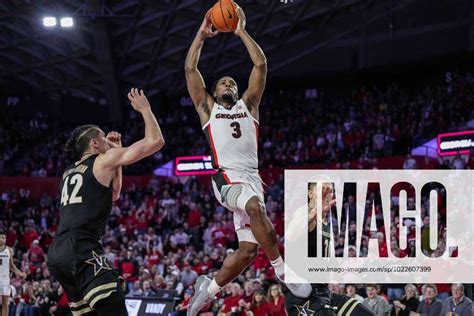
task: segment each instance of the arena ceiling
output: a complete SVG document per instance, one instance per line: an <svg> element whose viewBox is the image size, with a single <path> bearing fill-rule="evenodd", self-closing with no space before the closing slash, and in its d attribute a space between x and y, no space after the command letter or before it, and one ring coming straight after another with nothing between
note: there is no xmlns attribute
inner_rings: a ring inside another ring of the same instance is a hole
<svg viewBox="0 0 474 316"><path fill-rule="evenodd" d="M216 0L125 0L121 1L79 0L50 1L44 0L1 0L0 5L0 86L4 92L22 90L33 94L70 93L80 97L97 100L102 99L109 103L117 101L130 86L144 87L150 95L162 91L169 93L183 93L185 87L183 70L186 52L207 10ZM473 0L285 0L237 0L247 14L247 29L266 52L269 63L269 76L276 78L362 68L441 54L472 51L474 45ZM222 34L206 42L201 59L200 68L206 78L214 78L227 73L241 78L246 77L251 66L243 45L238 38L230 34ZM42 17L49 16L73 15L76 24L70 29L46 29L42 24Z"/></svg>

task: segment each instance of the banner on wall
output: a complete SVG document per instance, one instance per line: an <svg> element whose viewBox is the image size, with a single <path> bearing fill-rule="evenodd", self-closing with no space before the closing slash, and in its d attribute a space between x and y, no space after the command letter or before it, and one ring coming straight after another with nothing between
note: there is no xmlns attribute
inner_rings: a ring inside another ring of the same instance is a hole
<svg viewBox="0 0 474 316"><path fill-rule="evenodd" d="M474 151L474 130L469 131L464 131L460 132L439 134L437 138L438 142L438 154L441 156L453 155L458 154L467 154L471 151Z"/></svg>
<svg viewBox="0 0 474 316"><path fill-rule="evenodd" d="M168 316L174 309L175 300L172 298L127 298L125 302L128 313L129 316Z"/></svg>

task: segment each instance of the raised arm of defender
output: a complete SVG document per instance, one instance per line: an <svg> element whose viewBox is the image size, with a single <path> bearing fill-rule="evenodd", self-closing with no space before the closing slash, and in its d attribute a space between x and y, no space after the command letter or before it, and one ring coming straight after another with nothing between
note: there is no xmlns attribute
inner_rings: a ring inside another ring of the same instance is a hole
<svg viewBox="0 0 474 316"><path fill-rule="evenodd" d="M119 199L122 186L122 167L118 167L116 172L112 180L112 187L113 189L112 200L115 201ZM113 131L114 132L109 132L106 137L106 139L109 144L111 148L120 148L122 147L121 138L121 134L117 132Z"/></svg>
<svg viewBox="0 0 474 316"><path fill-rule="evenodd" d="M209 16L210 11L208 11L194 40L192 43L187 55L185 63L185 71L187 87L189 93L195 106L195 108L200 118L201 124L202 126L209 120L211 107L213 104L213 99L206 90L205 83L202 76L197 67L204 42L206 38L212 37L218 34L218 31L212 31L212 27Z"/></svg>
<svg viewBox="0 0 474 316"><path fill-rule="evenodd" d="M258 119L258 108L266 85L267 69L267 61L264 53L260 47L247 32L245 28L246 24L246 18L242 8L238 7L237 11L239 18L239 22L235 34L241 38L248 51L254 65L254 66L251 72L248 84L248 88L242 96L243 100L250 109L255 118Z"/></svg>
<svg viewBox="0 0 474 316"><path fill-rule="evenodd" d="M127 147L118 147L109 149L106 153L98 156L96 160L97 170L104 170L109 171L115 174L118 168L125 165L129 165L135 162L153 154L158 151L163 147L165 142L159 125L154 115L151 110L151 107L143 91L134 88L128 93L128 97L133 107L137 112L141 113L145 124L145 136L140 140ZM98 175L95 172L96 168L94 165L94 174Z"/></svg>

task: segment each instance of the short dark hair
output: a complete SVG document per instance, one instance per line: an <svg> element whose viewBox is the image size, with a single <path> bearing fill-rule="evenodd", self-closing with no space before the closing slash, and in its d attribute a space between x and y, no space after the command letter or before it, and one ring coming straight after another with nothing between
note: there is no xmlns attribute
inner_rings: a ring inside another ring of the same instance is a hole
<svg viewBox="0 0 474 316"><path fill-rule="evenodd" d="M74 129L66 143L64 147L64 151L73 151L76 155L81 156L87 149L89 145L90 139L97 137L99 135L100 129L97 125L87 124L89 125L83 125L78 127Z"/></svg>
<svg viewBox="0 0 474 316"><path fill-rule="evenodd" d="M6 235L6 231L4 229L0 229L0 235Z"/></svg>
<svg viewBox="0 0 474 316"><path fill-rule="evenodd" d="M345 286L346 291L347 289L347 288L351 286L357 289L357 286L356 285L351 283L347 283Z"/></svg>
<svg viewBox="0 0 474 316"><path fill-rule="evenodd" d="M213 95L215 91L220 80L226 77L227 77L229 76L225 76L223 77L222 77L214 81L212 85L212 89L211 91L212 95ZM235 81L233 78L229 77L230 78ZM238 86L236 82L237 87L238 89Z"/></svg>
<svg viewBox="0 0 474 316"><path fill-rule="evenodd" d="M373 288L377 290L381 289L380 288L378 284L366 284L366 288Z"/></svg>
<svg viewBox="0 0 474 316"><path fill-rule="evenodd" d="M425 284L425 291L427 287L428 288L434 289L432 290L436 293L434 294L438 294L438 292L437 288L435 284Z"/></svg>

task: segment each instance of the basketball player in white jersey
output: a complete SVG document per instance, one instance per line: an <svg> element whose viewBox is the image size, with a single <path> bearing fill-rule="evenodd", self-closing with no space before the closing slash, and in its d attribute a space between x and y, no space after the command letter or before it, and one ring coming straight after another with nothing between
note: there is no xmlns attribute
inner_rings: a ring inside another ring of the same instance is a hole
<svg viewBox="0 0 474 316"><path fill-rule="evenodd" d="M26 274L22 272L14 265L13 260L13 251L10 247L6 246L6 234L4 230L0 230L0 292L2 308L2 316L8 316L8 305L10 294L10 270L20 277L25 278Z"/></svg>
<svg viewBox="0 0 474 316"><path fill-rule="evenodd" d="M234 33L242 40L254 65L249 78L248 88L239 99L237 83L230 77L223 77L216 82L212 89L212 95L207 92L204 81L197 67L202 47L207 38L215 36L218 32L212 30L208 12L188 52L185 67L187 87L196 109L204 132L210 144L213 166L217 171L212 180L212 184L216 197L221 204L233 212L235 229L239 240L239 249L226 257L222 267L213 280L203 276L199 277L196 283L196 292L188 308L188 315L195 315L227 284L236 278L253 261L257 254L258 246L262 247L275 269L276 274L281 281L284 277L284 262L279 252L274 228L266 213L261 179L258 172L258 149L259 105L265 87L267 71L266 57L258 45L245 30L246 19L243 10L239 7L237 11L239 18L238 26ZM309 284L288 284L289 289L298 297L307 297L311 291Z"/></svg>

